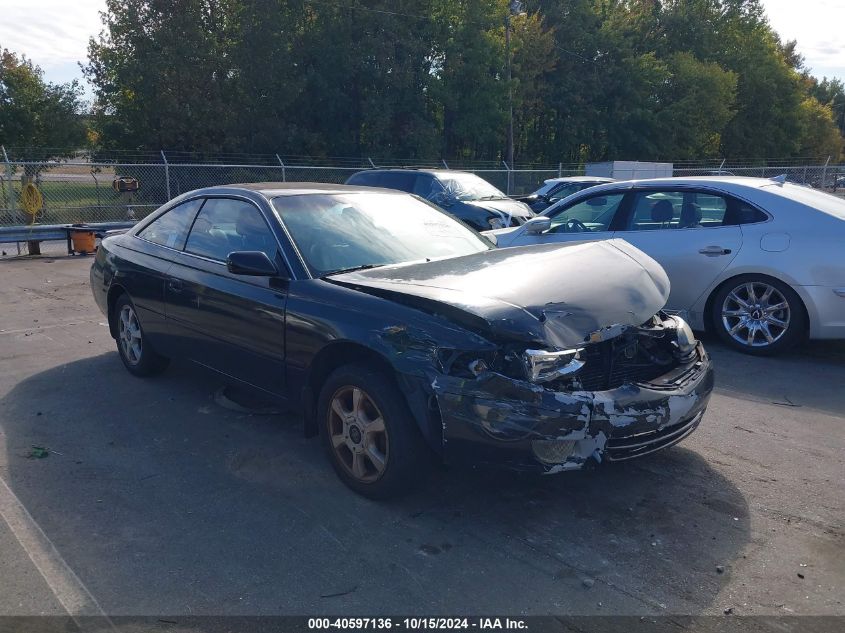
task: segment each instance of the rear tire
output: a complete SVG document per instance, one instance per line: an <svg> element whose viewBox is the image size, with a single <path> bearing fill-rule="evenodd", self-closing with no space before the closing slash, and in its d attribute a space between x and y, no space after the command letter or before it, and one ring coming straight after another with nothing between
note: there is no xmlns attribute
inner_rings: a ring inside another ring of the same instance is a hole
<svg viewBox="0 0 845 633"><path fill-rule="evenodd" d="M428 449L402 394L389 376L366 365L346 365L335 370L325 382L318 397L317 416L322 442L336 473L347 486L359 494L374 499L384 499L406 493L424 481L429 461Z"/></svg>
<svg viewBox="0 0 845 633"><path fill-rule="evenodd" d="M157 353L153 348L144 334L134 305L127 294L122 294L115 303L113 310L117 346L120 357L127 370L135 376L144 377L155 375L165 370L169 363L169 359Z"/></svg>
<svg viewBox="0 0 845 633"><path fill-rule="evenodd" d="M739 276L725 284L715 296L711 309L712 324L721 339L734 349L752 355L772 355L785 351L800 341L806 329L806 318L802 301L795 291L785 283L767 276L750 274Z"/></svg>

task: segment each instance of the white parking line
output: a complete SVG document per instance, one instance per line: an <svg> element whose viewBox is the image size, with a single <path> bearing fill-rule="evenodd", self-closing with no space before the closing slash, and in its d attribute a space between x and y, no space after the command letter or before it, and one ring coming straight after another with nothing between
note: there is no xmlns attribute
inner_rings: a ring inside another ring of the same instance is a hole
<svg viewBox="0 0 845 633"><path fill-rule="evenodd" d="M0 477L0 514L55 596L70 616L96 616L107 617L97 601L62 557L54 545L4 480Z"/></svg>

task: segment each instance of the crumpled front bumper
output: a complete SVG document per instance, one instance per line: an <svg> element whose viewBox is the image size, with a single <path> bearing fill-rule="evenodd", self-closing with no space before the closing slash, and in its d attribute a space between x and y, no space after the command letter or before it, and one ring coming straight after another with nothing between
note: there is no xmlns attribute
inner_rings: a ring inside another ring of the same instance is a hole
<svg viewBox="0 0 845 633"><path fill-rule="evenodd" d="M502 465L521 470L533 470L549 473L580 469L593 462L621 461L649 454L677 443L694 431L701 420L713 388L714 376L710 358L699 342L696 361L673 370L650 383L627 384L615 389L604 391L554 392L534 383L516 380L489 371L471 380L437 374L432 383L443 426L443 457L448 462L464 461ZM539 461L532 447L534 441L555 441L572 447L568 457L555 463Z"/></svg>

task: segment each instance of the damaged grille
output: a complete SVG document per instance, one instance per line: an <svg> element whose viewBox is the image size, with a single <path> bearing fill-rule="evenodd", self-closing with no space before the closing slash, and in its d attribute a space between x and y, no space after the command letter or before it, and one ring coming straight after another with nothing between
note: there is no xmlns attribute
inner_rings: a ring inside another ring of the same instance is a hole
<svg viewBox="0 0 845 633"><path fill-rule="evenodd" d="M588 345L579 355L586 365L579 371L577 377L582 389L590 391L601 391L618 388L626 383L649 382L669 372L680 364L672 352L667 340L647 337L635 333L621 336L610 340Z"/></svg>

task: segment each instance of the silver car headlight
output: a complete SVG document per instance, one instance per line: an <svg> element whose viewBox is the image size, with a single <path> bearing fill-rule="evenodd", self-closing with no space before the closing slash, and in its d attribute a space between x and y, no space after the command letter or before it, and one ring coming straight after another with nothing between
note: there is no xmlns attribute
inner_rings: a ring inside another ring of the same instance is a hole
<svg viewBox="0 0 845 633"><path fill-rule="evenodd" d="M527 349L522 353L521 360L526 376L531 382L546 382L574 374L584 366L584 361L580 359L579 354L583 348L578 348L560 351L555 351Z"/></svg>
<svg viewBox="0 0 845 633"><path fill-rule="evenodd" d="M698 342L692 330L685 320L678 316L670 316L669 319L674 322L676 333L676 342L679 351L684 357L694 351Z"/></svg>

